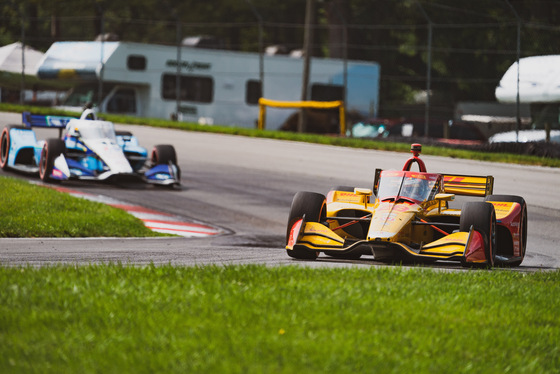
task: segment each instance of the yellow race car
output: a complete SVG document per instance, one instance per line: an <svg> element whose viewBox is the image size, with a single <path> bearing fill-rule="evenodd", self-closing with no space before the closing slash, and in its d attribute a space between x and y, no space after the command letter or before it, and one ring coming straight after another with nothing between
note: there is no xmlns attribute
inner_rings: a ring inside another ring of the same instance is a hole
<svg viewBox="0 0 560 374"><path fill-rule="evenodd" d="M402 170L376 170L373 189L341 186L330 190L326 196L312 192L298 192L294 197L289 215L286 238L287 255L297 259L316 259L321 252L334 257L355 259L367 254L379 261L458 261L464 266L519 266L524 259L527 242L527 208L523 197L507 195L493 195L493 176L482 176L427 173L424 162L419 158L421 144L412 144L413 156L407 160ZM457 195L480 197L479 201L471 201L464 203L461 209L451 208L449 203ZM418 166L419 171L410 171L413 164Z"/></svg>

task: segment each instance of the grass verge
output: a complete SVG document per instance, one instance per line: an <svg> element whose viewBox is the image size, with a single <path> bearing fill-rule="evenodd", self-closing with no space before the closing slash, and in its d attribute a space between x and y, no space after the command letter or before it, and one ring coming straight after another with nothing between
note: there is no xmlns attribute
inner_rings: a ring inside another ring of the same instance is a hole
<svg viewBox="0 0 560 374"><path fill-rule="evenodd" d="M138 219L124 211L107 205L78 198L47 188L32 185L25 181L0 176L0 233L0 237L133 237L162 236L149 229Z"/></svg>
<svg viewBox="0 0 560 374"><path fill-rule="evenodd" d="M296 141L356 148L403 152L410 152L410 143L401 143L329 136L312 134L302 134L289 132L260 130L249 128L218 126L207 126L191 123L165 120L103 114L104 118L115 123L134 124L157 127L178 129L188 131L194 131L267 138L291 141ZM556 167L560 167L560 159L555 159L543 157L502 153L494 153L464 150L435 146L423 146L423 154L485 161ZM23 106L11 104L0 104L0 111L7 111L20 113L24 111L30 111L38 114L79 116L79 114L55 110L51 108Z"/></svg>
<svg viewBox="0 0 560 374"><path fill-rule="evenodd" d="M107 265L0 268L0 372L20 373L122 373L358 373L362 372L397 373L552 373L560 368L560 318L560 272L525 273L495 270L447 273L420 269L383 268L357 269L313 269L298 267L233 266L187 267L160 266L132 267L111 264Z"/></svg>

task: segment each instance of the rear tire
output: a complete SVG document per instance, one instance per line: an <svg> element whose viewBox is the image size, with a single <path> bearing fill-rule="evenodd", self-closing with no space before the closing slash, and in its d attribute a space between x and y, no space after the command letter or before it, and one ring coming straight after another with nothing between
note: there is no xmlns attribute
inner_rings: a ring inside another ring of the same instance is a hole
<svg viewBox="0 0 560 374"><path fill-rule="evenodd" d="M496 242L496 217L494 208L492 204L484 202L468 202L463 205L460 218L460 231L465 232L469 232L471 226L483 235L485 250L485 255L487 259L487 264L489 267L493 267L495 263L496 251L497 247Z"/></svg>
<svg viewBox="0 0 560 374"><path fill-rule="evenodd" d="M7 125L3 130L0 136L0 169L6 170L9 168L8 163L9 154L11 146L10 130L14 128L21 129L29 129L25 127L20 125Z"/></svg>
<svg viewBox="0 0 560 374"><path fill-rule="evenodd" d="M305 216L305 222L324 222L326 219L326 198L324 195L312 192L307 192L303 191L297 193L294 197L292 203L289 216L286 237L286 243L288 242L290 230L294 223ZM291 250L287 250L287 254L291 257L298 259L316 259L319 252L296 246Z"/></svg>
<svg viewBox="0 0 560 374"><path fill-rule="evenodd" d="M520 204L522 211L521 225L520 229L521 235L520 241L521 251L521 259L507 264L508 266L515 267L519 266L522 262L525 256L527 243L527 229L528 225L527 206L525 201L523 197L512 195L490 195L485 198L485 201L508 202L514 202Z"/></svg>
<svg viewBox="0 0 560 374"><path fill-rule="evenodd" d="M57 180L52 179L51 176L53 170L54 164L55 159L60 155L65 153L65 143L60 139L55 138L51 138L46 140L42 150L39 165L39 173L40 179L45 182L49 183L57 182Z"/></svg>

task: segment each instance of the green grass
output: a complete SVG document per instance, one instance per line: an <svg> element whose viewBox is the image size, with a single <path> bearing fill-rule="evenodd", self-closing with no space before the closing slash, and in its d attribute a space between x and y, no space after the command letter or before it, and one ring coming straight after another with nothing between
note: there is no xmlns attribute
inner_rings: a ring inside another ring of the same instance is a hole
<svg viewBox="0 0 560 374"><path fill-rule="evenodd" d="M373 373L558 373L560 366L560 271L525 273L498 269L461 271L453 273L395 267L372 267L368 269L313 269L297 267L233 266L216 267L130 266L110 264L106 265L26 267L0 267L0 373ZM146 236L155 235L138 220L123 211L9 178L0 178L0 237L25 237ZM175 127L191 131L208 131L396 151L408 151L410 145L234 128L210 127L165 121L134 119L150 126ZM424 153L505 162L555 165L555 161L521 156L483 154L426 147ZM124 117L121 122L136 123Z"/></svg>
<svg viewBox="0 0 560 374"><path fill-rule="evenodd" d="M122 210L107 205L78 198L48 188L32 185L25 181L0 176L0 237L131 237L162 236L145 227L142 221Z"/></svg>
<svg viewBox="0 0 560 374"><path fill-rule="evenodd" d="M184 122L176 122L168 120L143 118L102 114L103 118L116 123L135 124L157 127L178 129L188 131L219 133L252 137L259 137L292 141L296 141L339 146L366 149L403 152L410 152L410 144L384 141L378 141L350 138L311 134L302 134L290 132L259 130L252 128L247 128L220 126L207 126ZM451 148L431 146L424 146L422 154L486 161L555 167L560 167L560 159L556 159L526 155L459 150ZM65 112L51 108L23 106L0 103L0 111L21 112L25 110L40 114L79 116L79 113Z"/></svg>
<svg viewBox="0 0 560 374"><path fill-rule="evenodd" d="M313 269L297 267L235 266L186 267L160 266L132 267L112 264L108 265L0 268L0 373L23 373L362 373L557 373L560 367L560 272L525 273L497 270L464 271L451 273L417 269L386 268L352 269Z"/></svg>

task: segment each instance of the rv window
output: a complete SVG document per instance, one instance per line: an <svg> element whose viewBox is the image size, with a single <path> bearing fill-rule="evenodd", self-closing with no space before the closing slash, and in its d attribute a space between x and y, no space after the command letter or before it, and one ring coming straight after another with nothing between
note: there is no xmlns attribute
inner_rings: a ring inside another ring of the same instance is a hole
<svg viewBox="0 0 560 374"><path fill-rule="evenodd" d="M146 69L147 62L145 57L140 55L129 55L127 61L127 66L129 70L133 70L142 71Z"/></svg>
<svg viewBox="0 0 560 374"><path fill-rule="evenodd" d="M135 91L132 89L118 89L108 102L106 109L108 113L136 113L136 106Z"/></svg>
<svg viewBox="0 0 560 374"><path fill-rule="evenodd" d="M344 100L344 87L339 85L320 84L316 83L311 85L311 100L320 101L329 101Z"/></svg>
<svg viewBox="0 0 560 374"><path fill-rule="evenodd" d="M258 100L262 97L262 93L261 82L256 80L248 80L246 84L246 98L245 100L247 104L258 104Z"/></svg>
<svg viewBox="0 0 560 374"><path fill-rule="evenodd" d="M211 103L213 100L213 80L211 77L203 76L186 76L182 75L180 81L180 99L184 101L207 103ZM176 100L176 74L164 74L162 81L162 90L161 94L164 99Z"/></svg>

